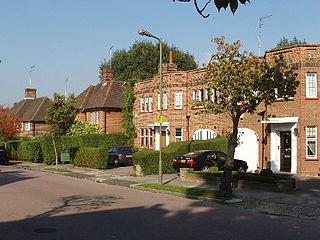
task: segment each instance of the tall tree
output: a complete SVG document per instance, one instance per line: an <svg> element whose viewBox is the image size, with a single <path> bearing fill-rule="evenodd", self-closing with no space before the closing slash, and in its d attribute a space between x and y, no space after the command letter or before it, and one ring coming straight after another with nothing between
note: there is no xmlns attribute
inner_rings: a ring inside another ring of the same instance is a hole
<svg viewBox="0 0 320 240"><path fill-rule="evenodd" d="M239 40L231 44L225 42L224 37L212 39L217 45L217 53L212 55L212 59L207 68L207 73L204 81L210 88L218 90L218 101L215 103L209 101L207 102L205 111L216 113L225 113L232 119L232 131L228 135L228 141L227 158L223 175L223 180L220 186L220 194L224 196L232 196L231 182L232 178L232 168L234 160L234 155L238 140L238 127L240 116L245 113L254 113L258 105L262 102L269 104L277 97L275 89L277 89L277 94L287 98L294 95L299 84L296 78L296 74L294 71L282 57L273 59L273 61L268 63L251 53L245 51L241 53L239 49L242 45Z"/></svg>
<svg viewBox="0 0 320 240"><path fill-rule="evenodd" d="M276 46L276 48L280 48L292 46L302 44L307 44L306 40L304 38L303 42L302 40L298 40L295 35L292 40L287 39L289 38L284 37L281 39L279 41Z"/></svg>
<svg viewBox="0 0 320 240"><path fill-rule="evenodd" d="M221 8L227 9L229 5L229 7L233 14L235 13L238 7L239 3L244 4L247 2L251 3L250 2L250 0L217 0L211 1L213 0L207 0L207 2L201 7L199 7L198 0L193 0L194 5L198 13L204 18L206 18L210 16L210 14L205 14L203 13L212 1L215 5L219 12ZM178 0L176 1L183 2L189 2L192 0ZM172 0L174 1L176 0Z"/></svg>
<svg viewBox="0 0 320 240"><path fill-rule="evenodd" d="M74 107L75 102L75 98L74 94L71 94L67 97L58 93L54 93L53 97L55 98L51 101L46 113L46 121L49 125L49 130L52 134L52 138L56 157L56 166L58 163L58 155L55 142L55 138L61 136L66 135L70 128L74 123L77 111Z"/></svg>
<svg viewBox="0 0 320 240"><path fill-rule="evenodd" d="M0 139L5 142L5 148L6 146L8 141L18 134L20 130L21 126L21 120L15 115L11 112L9 107L3 107L1 104L0 107Z"/></svg>
<svg viewBox="0 0 320 240"><path fill-rule="evenodd" d="M140 41L133 44L127 52L125 49L115 51L112 57L108 62L106 61L102 62L99 67L100 69L100 80L103 67L111 67L113 70L115 79L125 81L135 78L140 80L149 78L153 76L158 72L159 60L159 52L160 48L159 44L154 44L148 41ZM170 47L167 43L163 43L163 61L164 63L169 61L169 50L172 49L174 57L174 63L178 65L178 69L183 71L197 68L197 65L194 59L194 57L187 52L183 52L174 46Z"/></svg>

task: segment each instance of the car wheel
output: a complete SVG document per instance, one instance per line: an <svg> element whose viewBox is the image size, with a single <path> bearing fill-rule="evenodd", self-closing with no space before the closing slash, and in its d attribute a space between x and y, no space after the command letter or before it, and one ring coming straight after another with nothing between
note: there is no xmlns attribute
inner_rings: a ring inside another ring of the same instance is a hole
<svg viewBox="0 0 320 240"><path fill-rule="evenodd" d="M202 167L202 171L209 171L210 170L210 166L208 165L206 165Z"/></svg>
<svg viewBox="0 0 320 240"><path fill-rule="evenodd" d="M246 171L246 168L245 168L242 166L240 166L238 170L238 172L243 173L247 172Z"/></svg>

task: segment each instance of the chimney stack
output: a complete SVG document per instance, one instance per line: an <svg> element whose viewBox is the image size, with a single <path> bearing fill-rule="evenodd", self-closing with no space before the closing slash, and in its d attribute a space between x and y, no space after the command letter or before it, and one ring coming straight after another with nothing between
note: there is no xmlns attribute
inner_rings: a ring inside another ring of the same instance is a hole
<svg viewBox="0 0 320 240"><path fill-rule="evenodd" d="M162 69L163 73L173 72L177 71L177 65L173 63L173 52L172 48L169 52L169 63L166 63L162 65Z"/></svg>
<svg viewBox="0 0 320 240"><path fill-rule="evenodd" d="M37 90L33 88L26 88L25 91L25 99L35 99L36 97L36 92Z"/></svg>
<svg viewBox="0 0 320 240"><path fill-rule="evenodd" d="M169 54L169 64L173 64L173 53L172 49L170 49Z"/></svg>
<svg viewBox="0 0 320 240"><path fill-rule="evenodd" d="M113 69L111 68L105 67L107 68L103 68L102 71L102 81L105 82L109 81L114 80L113 75Z"/></svg>

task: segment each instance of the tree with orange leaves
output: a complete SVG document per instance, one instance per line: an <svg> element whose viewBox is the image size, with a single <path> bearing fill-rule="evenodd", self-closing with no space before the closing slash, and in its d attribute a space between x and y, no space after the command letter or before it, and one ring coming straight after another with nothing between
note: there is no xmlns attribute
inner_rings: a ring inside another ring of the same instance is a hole
<svg viewBox="0 0 320 240"><path fill-rule="evenodd" d="M7 141L19 133L21 126L21 121L18 116L17 116L11 112L9 107L6 107L0 106L0 139L5 142L5 146L7 142Z"/></svg>

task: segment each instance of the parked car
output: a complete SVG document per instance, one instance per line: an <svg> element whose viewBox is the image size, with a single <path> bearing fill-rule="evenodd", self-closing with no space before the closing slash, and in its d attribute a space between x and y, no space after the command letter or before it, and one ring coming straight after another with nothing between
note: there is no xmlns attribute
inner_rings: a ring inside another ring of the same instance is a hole
<svg viewBox="0 0 320 240"><path fill-rule="evenodd" d="M124 165L131 165L132 163L132 156L133 152L132 148L128 147L113 147L109 149L108 154L108 163L115 166Z"/></svg>
<svg viewBox="0 0 320 240"><path fill-rule="evenodd" d="M4 147L0 147L0 164L4 164L5 165L9 164L9 155L7 149Z"/></svg>
<svg viewBox="0 0 320 240"><path fill-rule="evenodd" d="M215 166L219 168L219 170L224 170L224 166L227 155L224 152L208 150L199 150L197 151L191 152L179 157L175 157L172 162L174 170L175 169L178 173L181 167L182 168L193 168L196 170L209 171L210 167ZM245 172L247 171L248 167L246 162L242 160L235 159L233 169L234 171Z"/></svg>

